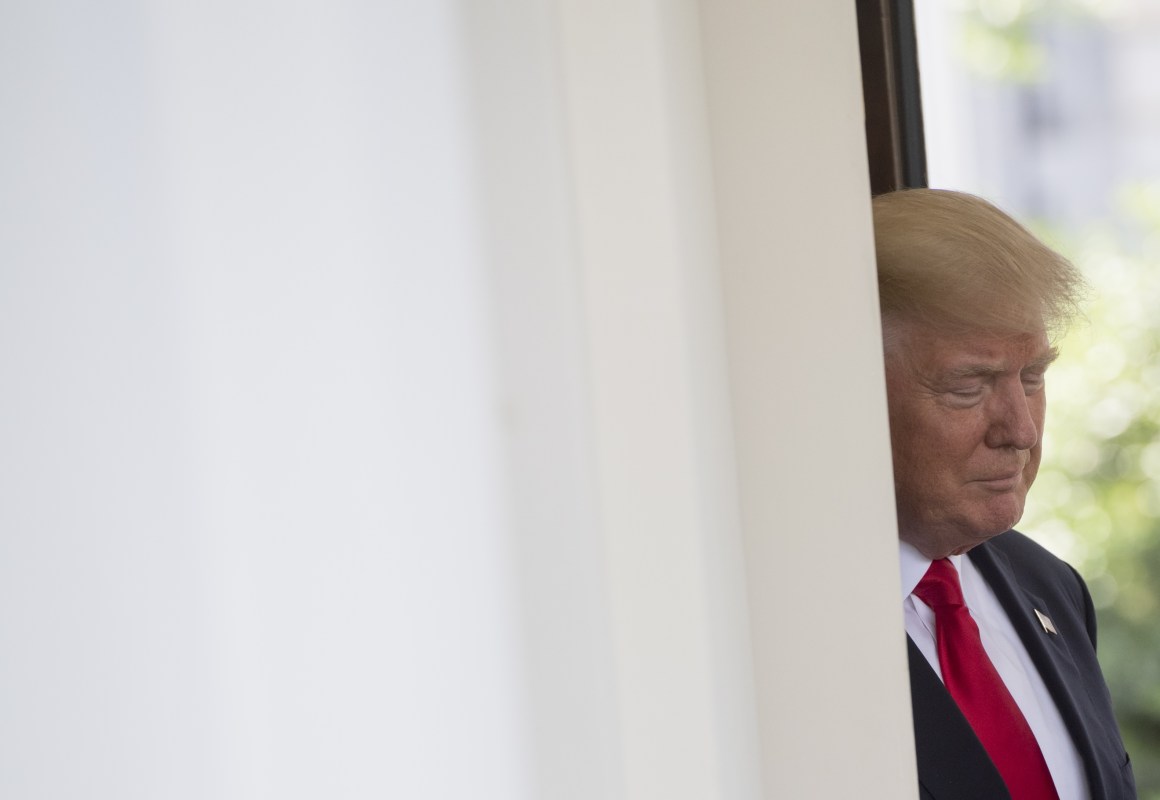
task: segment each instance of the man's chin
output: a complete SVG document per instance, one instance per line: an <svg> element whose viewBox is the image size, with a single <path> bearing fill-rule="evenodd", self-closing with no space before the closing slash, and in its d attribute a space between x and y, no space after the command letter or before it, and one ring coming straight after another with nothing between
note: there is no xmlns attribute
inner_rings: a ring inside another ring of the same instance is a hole
<svg viewBox="0 0 1160 800"><path fill-rule="evenodd" d="M1009 530L1011 525L999 527L995 526L988 526L984 528L976 528L968 533L964 533L959 540L959 544L948 555L961 555L999 535Z"/></svg>
<svg viewBox="0 0 1160 800"><path fill-rule="evenodd" d="M1018 521L1021 515L1022 508L1020 503L1019 513L996 514L992 513L968 520L960 520L958 524L928 525L919 530L910 530L900 534L900 538L912 545L925 556L933 560L966 553L975 547L1011 529Z"/></svg>
<svg viewBox="0 0 1160 800"><path fill-rule="evenodd" d="M964 527L972 532L979 543L1009 530L1015 526L1023 516L1026 492L1021 487L1015 490L994 495L977 504L969 515L967 523Z"/></svg>

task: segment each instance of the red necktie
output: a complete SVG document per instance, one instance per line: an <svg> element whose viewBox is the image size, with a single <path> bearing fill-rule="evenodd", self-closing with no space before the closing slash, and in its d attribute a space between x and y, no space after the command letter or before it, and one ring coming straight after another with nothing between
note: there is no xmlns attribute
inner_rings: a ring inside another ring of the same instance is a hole
<svg viewBox="0 0 1160 800"><path fill-rule="evenodd" d="M947 559L935 560L914 591L915 595L935 611L937 648L944 684L970 724L1004 780L1013 800L1058 800L1058 795L1040 748L1024 716L983 648L978 628L964 602L956 569Z"/></svg>

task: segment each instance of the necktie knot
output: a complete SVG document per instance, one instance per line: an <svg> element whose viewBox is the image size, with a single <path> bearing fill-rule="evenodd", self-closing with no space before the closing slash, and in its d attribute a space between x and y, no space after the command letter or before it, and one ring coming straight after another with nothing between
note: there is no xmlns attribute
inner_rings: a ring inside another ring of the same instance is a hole
<svg viewBox="0 0 1160 800"><path fill-rule="evenodd" d="M964 602L957 570L949 560L944 558L932 562L928 570L914 590L914 594L937 613L940 609L962 607Z"/></svg>

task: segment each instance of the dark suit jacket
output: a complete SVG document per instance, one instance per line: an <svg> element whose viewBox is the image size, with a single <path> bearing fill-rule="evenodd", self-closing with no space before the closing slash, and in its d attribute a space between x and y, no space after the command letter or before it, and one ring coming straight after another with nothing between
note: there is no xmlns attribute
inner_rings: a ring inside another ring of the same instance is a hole
<svg viewBox="0 0 1160 800"><path fill-rule="evenodd" d="M1084 764L1092 800L1133 800L1136 796L1134 777L1113 714L1110 697L1095 655L1096 625L1094 610L1087 588L1075 570L1020 533L1010 530L967 553L1001 603L1051 694ZM915 644L908 638L911 688L920 791L922 800L1008 800L1009 794L991 760L938 677ZM1036 608L1050 618L1059 633L1048 634L1034 613Z"/></svg>

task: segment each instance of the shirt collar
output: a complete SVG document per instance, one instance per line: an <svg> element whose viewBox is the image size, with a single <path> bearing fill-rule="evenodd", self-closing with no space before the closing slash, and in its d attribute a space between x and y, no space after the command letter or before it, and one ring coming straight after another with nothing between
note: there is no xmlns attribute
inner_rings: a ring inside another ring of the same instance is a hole
<svg viewBox="0 0 1160 800"><path fill-rule="evenodd" d="M928 569L932 560L924 556L912 545L899 539L899 550L901 594L903 600L910 596ZM961 555L949 556L949 559L961 576Z"/></svg>

